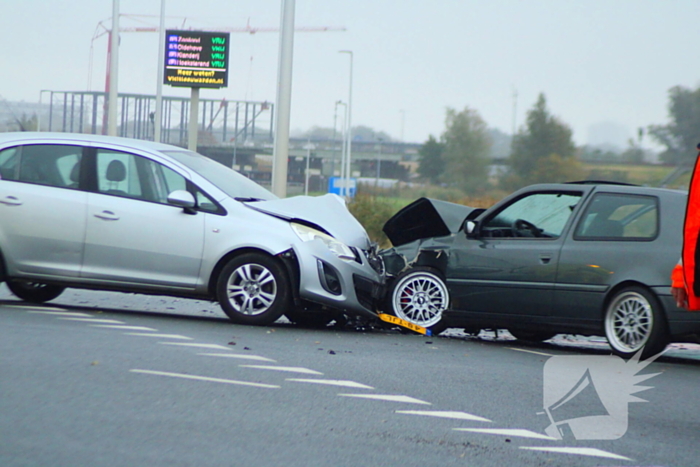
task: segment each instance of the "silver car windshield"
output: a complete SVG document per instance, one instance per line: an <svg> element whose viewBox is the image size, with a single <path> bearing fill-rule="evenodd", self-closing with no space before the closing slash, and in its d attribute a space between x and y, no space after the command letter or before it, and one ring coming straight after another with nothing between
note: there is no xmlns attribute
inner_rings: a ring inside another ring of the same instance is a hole
<svg viewBox="0 0 700 467"><path fill-rule="evenodd" d="M200 175L231 197L241 201L267 200L278 199L275 195L255 182L232 169L225 166L209 158L194 152L193 151L161 151Z"/></svg>

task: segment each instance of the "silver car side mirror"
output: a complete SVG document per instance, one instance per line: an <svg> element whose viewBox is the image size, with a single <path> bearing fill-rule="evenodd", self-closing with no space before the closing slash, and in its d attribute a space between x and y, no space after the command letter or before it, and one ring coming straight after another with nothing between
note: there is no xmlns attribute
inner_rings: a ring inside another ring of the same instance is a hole
<svg viewBox="0 0 700 467"><path fill-rule="evenodd" d="M196 204L194 196L189 192L185 190L177 190L170 193L167 198L167 202L172 205L178 206L183 208L187 211L189 210L193 210Z"/></svg>

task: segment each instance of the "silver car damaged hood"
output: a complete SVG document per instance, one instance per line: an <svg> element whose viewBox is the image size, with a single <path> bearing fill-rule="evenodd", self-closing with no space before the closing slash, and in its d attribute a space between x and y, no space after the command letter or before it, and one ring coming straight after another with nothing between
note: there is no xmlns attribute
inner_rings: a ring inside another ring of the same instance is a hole
<svg viewBox="0 0 700 467"><path fill-rule="evenodd" d="M298 220L317 225L337 239L348 245L365 250L369 249L370 243L368 236L364 228L348 210L343 199L335 194L327 194L319 197L301 196L265 201L249 202L245 203L248 207L270 215L290 221Z"/></svg>

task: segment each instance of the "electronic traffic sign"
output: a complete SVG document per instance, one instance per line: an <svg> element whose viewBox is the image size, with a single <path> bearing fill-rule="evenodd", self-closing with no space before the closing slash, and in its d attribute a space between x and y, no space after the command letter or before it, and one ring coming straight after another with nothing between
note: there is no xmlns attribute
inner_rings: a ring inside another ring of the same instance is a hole
<svg viewBox="0 0 700 467"><path fill-rule="evenodd" d="M230 33L180 30L166 30L166 44L164 70L164 83L172 86L189 87L219 88L227 86L228 76L229 41Z"/></svg>

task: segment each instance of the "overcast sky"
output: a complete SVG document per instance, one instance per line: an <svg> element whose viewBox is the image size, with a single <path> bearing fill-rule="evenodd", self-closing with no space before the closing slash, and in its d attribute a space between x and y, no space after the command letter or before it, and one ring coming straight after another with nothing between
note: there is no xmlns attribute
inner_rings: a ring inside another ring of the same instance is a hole
<svg viewBox="0 0 700 467"><path fill-rule="evenodd" d="M335 101L348 98L349 57L338 50L353 50L354 56L352 125L366 125L408 142L421 142L444 131L445 108L475 108L489 125L511 134L514 120L520 128L541 91L546 95L550 111L572 127L576 144L608 142L621 144L641 127L668 122L668 89L676 85L696 88L700 83L700 0L296 0L296 28L345 27L343 32L299 32L295 33L291 130L305 130L313 126L333 127ZM106 34L93 40L100 21L109 29L112 0L0 0L0 64L0 96L7 100L39 101L40 90L72 91L103 90L108 40ZM231 33L229 88L201 91L201 98L274 102L276 95L278 32L254 34ZM219 27L244 28L249 21L252 27L279 28L281 0L166 0L167 28L215 29ZM119 92L156 94L158 42L156 33L125 32L121 34ZM120 0L122 15L159 15L160 0ZM158 18L122 18L121 27L158 26ZM165 86L164 95L187 96L189 91Z"/></svg>

